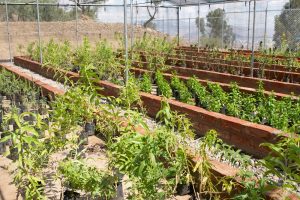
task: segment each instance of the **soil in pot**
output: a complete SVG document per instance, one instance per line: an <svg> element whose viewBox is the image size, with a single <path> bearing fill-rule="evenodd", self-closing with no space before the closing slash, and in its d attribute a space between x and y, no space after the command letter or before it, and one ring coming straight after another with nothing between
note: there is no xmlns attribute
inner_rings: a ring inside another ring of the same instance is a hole
<svg viewBox="0 0 300 200"><path fill-rule="evenodd" d="M87 122L85 125L85 131L89 137L90 136L95 135L95 123L93 122Z"/></svg>
<svg viewBox="0 0 300 200"><path fill-rule="evenodd" d="M18 149L16 148L9 147L11 148L9 148L10 150L9 149L10 153L8 156L8 158L9 158L14 161L16 161L18 158Z"/></svg>
<svg viewBox="0 0 300 200"><path fill-rule="evenodd" d="M185 195L192 194L193 188L192 190L192 185L190 184L178 184L176 188L176 190L177 194L181 196Z"/></svg>
<svg viewBox="0 0 300 200"><path fill-rule="evenodd" d="M157 90L157 96L160 96L162 93L158 87Z"/></svg>
<svg viewBox="0 0 300 200"><path fill-rule="evenodd" d="M202 108L206 108L207 107L203 105L200 99L196 94L195 96L195 105Z"/></svg>
<svg viewBox="0 0 300 200"><path fill-rule="evenodd" d="M75 200L80 199L80 194L76 192L69 190L65 190L63 194L63 200Z"/></svg>
<svg viewBox="0 0 300 200"><path fill-rule="evenodd" d="M172 90L173 96L176 100L179 100L180 99L180 95L178 90Z"/></svg>
<svg viewBox="0 0 300 200"><path fill-rule="evenodd" d="M32 115L26 115L25 117L24 115L24 120L30 123L30 124L34 122L35 121L35 117Z"/></svg>
<svg viewBox="0 0 300 200"><path fill-rule="evenodd" d="M266 118L262 118L261 123L263 125L269 125L268 120Z"/></svg>
<svg viewBox="0 0 300 200"><path fill-rule="evenodd" d="M71 71L75 73L79 73L80 69L80 67L78 66L74 66Z"/></svg>
<svg viewBox="0 0 300 200"><path fill-rule="evenodd" d="M221 113L225 115L226 115L227 111L227 108L224 104L223 107L221 109Z"/></svg>
<svg viewBox="0 0 300 200"><path fill-rule="evenodd" d="M30 109L30 105L25 103L22 103L20 106L20 111L21 113L26 112L28 112Z"/></svg>

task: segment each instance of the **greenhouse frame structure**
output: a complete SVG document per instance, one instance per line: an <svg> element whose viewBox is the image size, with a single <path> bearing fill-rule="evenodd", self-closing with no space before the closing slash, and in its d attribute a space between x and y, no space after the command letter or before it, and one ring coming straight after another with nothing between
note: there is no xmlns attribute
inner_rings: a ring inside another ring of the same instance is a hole
<svg viewBox="0 0 300 200"><path fill-rule="evenodd" d="M251 75L253 76L254 55L255 45L256 8L256 1L266 1L264 0L173 0L159 1L155 0L139 2L134 2L134 0L123 0L123 3L119 4L103 4L98 1L81 2L80 0L76 0L76 3L41 3L40 0L36 0L31 2L19 2L15 3L9 2L6 0L4 2L0 2L0 6L3 5L5 6L6 18L7 39L9 46L9 60L12 62L13 57L12 52L10 31L9 22L8 10L8 6L21 5L32 5L36 6L37 16L36 16L38 39L39 44L41 43L40 14L40 6L46 6L69 7L75 7L76 29L76 39L78 44L78 8L81 6L114 7L123 7L124 11L124 22L123 20L124 28L123 32L125 51L124 53L127 64L128 56L128 35L129 31L131 36L130 42L130 46L134 45L133 44L133 36L134 12L134 8L147 8L151 7L176 9L176 18L177 30L176 35L179 46L180 34L180 9L184 7L194 6L198 6L198 18L200 18L201 6L206 5L210 5L242 2L246 4L245 5L249 3L248 17L247 28L247 49L251 51ZM198 26L197 42L198 50L200 47L200 29ZM264 42L266 36L267 16L265 19ZM250 16L251 10L251 3L253 3L253 20ZM171 5L161 5L155 4L158 2L166 2ZM126 80L128 77L128 67L126 63L126 68L125 72L126 76ZM43 63L43 56L41 50L40 55L40 62ZM132 25L131 26L131 30L128 29L128 24ZM251 37L250 39L250 30L252 30ZM250 24L251 19L253 24Z"/></svg>

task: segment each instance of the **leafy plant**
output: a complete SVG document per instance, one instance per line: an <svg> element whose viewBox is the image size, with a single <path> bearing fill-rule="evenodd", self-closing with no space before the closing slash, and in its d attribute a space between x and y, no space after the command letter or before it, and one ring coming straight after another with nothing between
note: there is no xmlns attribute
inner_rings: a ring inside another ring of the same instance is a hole
<svg viewBox="0 0 300 200"><path fill-rule="evenodd" d="M74 66L76 66L80 67L88 65L93 63L93 59L92 48L90 43L87 37L86 36L83 40L83 41L82 45L78 48L76 50L73 62Z"/></svg>
<svg viewBox="0 0 300 200"><path fill-rule="evenodd" d="M263 85L260 81L256 94L247 94L240 92L238 85L235 83L231 83L230 90L229 92L225 92L217 83L208 83L208 90L199 83L197 79L194 77L187 80L187 85L193 96L195 97L196 105L200 106L209 110L233 116L256 123L268 125L285 131L298 133L300 128L300 121L298 113L300 108L299 99L292 99L292 97L288 97L278 100L275 98L274 94L266 95L264 91Z"/></svg>
<svg viewBox="0 0 300 200"><path fill-rule="evenodd" d="M172 128L173 126L173 112L172 112L170 107L167 101L167 99L162 99L161 103L161 107L159 111L158 111L156 115L156 119L160 121L162 123L167 127Z"/></svg>
<svg viewBox="0 0 300 200"><path fill-rule="evenodd" d="M228 114L232 116L239 117L241 115L242 99L242 95L237 84L236 83L232 83L230 86L231 92L229 93L227 106Z"/></svg>
<svg viewBox="0 0 300 200"><path fill-rule="evenodd" d="M124 106L127 110L128 109L141 105L141 101L139 93L140 89L136 79L135 78L131 76L129 80L126 85L122 88L119 98L120 102L120 105Z"/></svg>
<svg viewBox="0 0 300 200"><path fill-rule="evenodd" d="M208 88L210 89L211 93L211 98L208 99L208 109L213 111L216 112L220 112L222 108L222 113L226 114L225 113L226 111L225 112L226 107L225 106L227 102L228 98L227 94L226 94L220 86L220 85L213 83L208 83Z"/></svg>
<svg viewBox="0 0 300 200"><path fill-rule="evenodd" d="M33 85L29 82L21 79L17 76L6 70L2 69L0 73L0 93L4 95L12 97L10 98L12 99L16 99L18 95L19 96L26 96L26 98L31 100L33 101L38 98L39 98L40 94L40 89Z"/></svg>
<svg viewBox="0 0 300 200"><path fill-rule="evenodd" d="M196 105L206 108L208 105L208 96L209 94L207 90L206 91L206 87L202 86L196 78L197 77L191 77L193 78L189 78L188 82L187 80L187 85L189 89L195 98Z"/></svg>
<svg viewBox="0 0 300 200"><path fill-rule="evenodd" d="M189 181L188 168L186 158L185 148L177 142L176 136L169 130L162 128L160 128L150 134L143 135L130 131L115 139L115 142L109 147L110 165L115 167L122 173L127 174L132 185L130 191L130 197L136 199L164 199L173 194L177 184ZM135 164L139 162L139 166Z"/></svg>
<svg viewBox="0 0 300 200"><path fill-rule="evenodd" d="M209 130L205 135L205 137L200 139L200 142L205 142L210 152L218 156L220 160L225 160L229 162L234 166L238 166L243 169L247 169L248 166L251 165L250 159L251 157L250 156L243 153L242 153L240 149L234 149L234 147L229 145L225 143L218 137L218 133L214 130Z"/></svg>
<svg viewBox="0 0 300 200"><path fill-rule="evenodd" d="M176 99L180 100L181 102L185 102L185 103L189 102L192 96L188 89L185 85L177 76L173 76L171 80L171 88L173 89L173 93Z"/></svg>
<svg viewBox="0 0 300 200"><path fill-rule="evenodd" d="M12 143L11 150L16 149L17 153L13 156L17 156L17 169L14 176L14 182L18 188L18 192L17 197L20 193L27 199L45 199L44 192L43 193L45 183L44 178L42 174L42 170L43 166L47 163L49 152L45 145L39 140L39 134L37 130L44 130L42 121L40 116L33 113L26 112L19 115L13 112L5 116L5 124L12 120L16 125L17 127L15 131L5 131L6 136L1 139L0 142L5 142L11 139ZM27 116L33 116L35 119L37 121L33 124L25 120Z"/></svg>
<svg viewBox="0 0 300 200"><path fill-rule="evenodd" d="M36 43L34 42L30 42L32 43L29 43L26 49L26 52L30 58L36 61L39 61L40 57L40 53L39 49L36 48Z"/></svg>
<svg viewBox="0 0 300 200"><path fill-rule="evenodd" d="M208 197L210 199L221 199L221 191L220 193L218 187L222 188L222 191L224 191L224 193L230 194L234 184L230 177L217 178L212 172L212 165L209 161L209 157L207 153L207 150L211 150L213 147L215 139L215 132L210 130L202 140L197 147L197 153L201 156L200 158L196 163L193 168L193 172L198 172L200 176L199 185L198 187L200 196L198 196L198 198L202 196ZM218 179L217 183L213 181Z"/></svg>
<svg viewBox="0 0 300 200"><path fill-rule="evenodd" d="M62 68L67 70L71 70L72 68L72 64L71 66L72 61L71 52L71 47L70 42L66 41L65 42L61 44L59 43L55 43L53 39L51 39L43 48L43 65L47 65L46 66L50 65L53 67L58 68Z"/></svg>
<svg viewBox="0 0 300 200"><path fill-rule="evenodd" d="M141 57L143 57L144 61L147 62L147 69L148 69L154 72L161 71L165 71L169 67L165 64L168 59L168 55L173 53L174 52L174 48L177 44L173 41L168 41L167 38L155 37L149 35L145 32L142 38L136 41L134 45L134 50L135 50L141 53Z"/></svg>
<svg viewBox="0 0 300 200"><path fill-rule="evenodd" d="M292 133L291 136L282 138L275 144L266 143L261 145L268 148L272 151L267 157L262 160L262 164L267 168L265 175L266 176L270 174L274 174L279 177L281 182L280 185L281 186L288 189L297 190L297 185L300 181L300 160L299 156L300 150L300 138L294 135ZM273 185L278 186L278 182L273 182Z"/></svg>
<svg viewBox="0 0 300 200"><path fill-rule="evenodd" d="M110 199L116 196L116 185L117 179L115 175L110 171L100 171L95 167L86 165L83 160L66 160L59 164L58 170L63 179L64 184L73 190L80 190L85 192L90 193L93 198L98 197L96 198L101 198Z"/></svg>
<svg viewBox="0 0 300 200"><path fill-rule="evenodd" d="M152 89L152 85L151 76L149 74L145 73L142 77L140 83L140 87L141 91L149 93L151 93Z"/></svg>
<svg viewBox="0 0 300 200"><path fill-rule="evenodd" d="M110 46L106 40L102 41L97 42L95 49L92 53L93 59L92 57L93 63L93 65L96 66L96 70L100 80L109 80L113 82L117 82L119 77L122 75L122 67L121 63L117 60L116 56L111 46Z"/></svg>
<svg viewBox="0 0 300 200"><path fill-rule="evenodd" d="M166 97L166 98L170 98L172 95L172 91L170 86L166 80L164 78L161 72L157 72L155 75L156 83L158 87L158 95L162 95Z"/></svg>
<svg viewBox="0 0 300 200"><path fill-rule="evenodd" d="M256 175L253 172L247 171L242 170L239 175L242 179L241 183L242 183L243 190L239 193L235 195L233 199L236 200L250 200L254 199L263 200L265 199L265 195L268 189L266 186L266 179L262 178L257 181L253 180L251 180L251 178Z"/></svg>

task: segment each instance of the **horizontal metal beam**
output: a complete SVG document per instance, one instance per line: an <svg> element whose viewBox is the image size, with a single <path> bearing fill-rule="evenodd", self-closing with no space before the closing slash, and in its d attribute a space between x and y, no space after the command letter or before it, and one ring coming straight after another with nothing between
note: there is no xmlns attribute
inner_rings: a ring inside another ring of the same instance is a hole
<svg viewBox="0 0 300 200"><path fill-rule="evenodd" d="M94 3L90 4L86 4L80 3L82 4L77 4L78 7L79 6L89 6L106 7L124 7L124 5L118 4L100 4ZM69 4L59 3L39 3L40 6L53 6L70 7L74 7L77 5L76 4L72 4L68 3ZM33 2L28 3L24 3L20 2L21 3L7 3L7 5L36 5L36 3L31 3ZM179 6L171 6L159 5L155 7L166 8L176 8ZM150 5L140 5L136 4L132 6L135 7L153 7ZM1 2L0 5L5 5L5 3L3 2ZM127 4L128 7L131 5Z"/></svg>

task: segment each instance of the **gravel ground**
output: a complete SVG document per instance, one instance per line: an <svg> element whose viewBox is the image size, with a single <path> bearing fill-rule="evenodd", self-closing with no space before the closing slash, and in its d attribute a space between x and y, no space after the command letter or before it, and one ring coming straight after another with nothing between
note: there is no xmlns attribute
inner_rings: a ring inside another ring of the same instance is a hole
<svg viewBox="0 0 300 200"><path fill-rule="evenodd" d="M240 153L244 158L243 160L239 159L238 155L232 154L233 155L228 157L223 156L228 152L226 150L218 149L213 147L212 149L206 149L206 152L210 158L227 164L235 168L242 170L253 172L254 176L255 177L259 179L264 178L269 182L273 182L279 186L282 186L283 182L283 180L277 176L273 174L270 174L266 176L263 174L268 170L261 164L261 160L251 157L251 156L244 153ZM202 142L200 137L198 139L191 141L189 141L191 148L196 152ZM296 192L299 196L300 194L300 183L294 183L297 188L297 191L293 191Z"/></svg>
<svg viewBox="0 0 300 200"><path fill-rule="evenodd" d="M33 78L37 79L46 84L48 84L52 86L53 87L57 88L61 90L66 91L68 87L60 83L44 77L31 71L27 69L25 69L21 67L17 66L12 63L2 63L4 64L25 73L28 75L29 75Z"/></svg>

